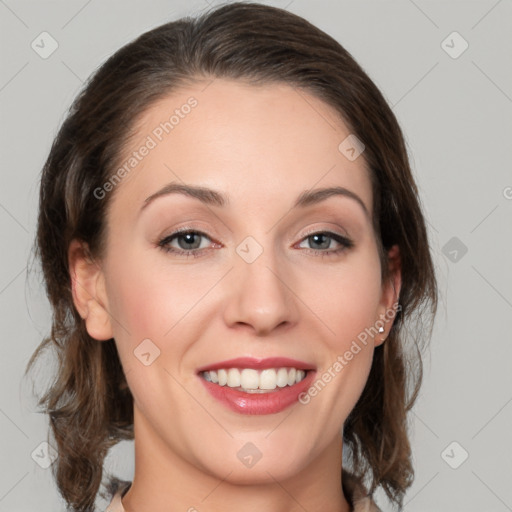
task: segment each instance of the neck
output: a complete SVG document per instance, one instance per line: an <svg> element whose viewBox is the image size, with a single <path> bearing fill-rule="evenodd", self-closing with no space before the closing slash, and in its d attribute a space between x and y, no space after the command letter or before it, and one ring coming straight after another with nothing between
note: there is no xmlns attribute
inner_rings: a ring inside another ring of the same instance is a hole
<svg viewBox="0 0 512 512"><path fill-rule="evenodd" d="M132 485L122 501L125 512L140 512L147 509L153 512L224 512L228 510L243 510L247 512L302 512L306 510L322 510L326 512L350 512L351 508L342 492L342 445L341 436L326 448L323 453L298 472L285 478L276 478L269 467L265 472L266 476L255 481L241 482L232 478L233 468L227 466L222 474L214 474L181 456L169 447L152 429L141 413L134 406L135 456L135 473Z"/></svg>

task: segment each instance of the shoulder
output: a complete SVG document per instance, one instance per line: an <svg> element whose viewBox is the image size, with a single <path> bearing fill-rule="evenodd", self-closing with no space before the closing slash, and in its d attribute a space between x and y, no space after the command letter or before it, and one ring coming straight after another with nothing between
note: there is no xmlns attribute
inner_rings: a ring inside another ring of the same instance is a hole
<svg viewBox="0 0 512 512"><path fill-rule="evenodd" d="M342 471L342 484L344 495L351 505L353 512L382 512L368 493L366 488L361 480L351 473L344 469Z"/></svg>

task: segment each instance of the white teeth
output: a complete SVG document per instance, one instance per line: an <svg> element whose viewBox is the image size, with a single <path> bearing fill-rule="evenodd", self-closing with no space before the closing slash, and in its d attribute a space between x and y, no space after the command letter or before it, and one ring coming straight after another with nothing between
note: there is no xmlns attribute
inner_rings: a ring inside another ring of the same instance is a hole
<svg viewBox="0 0 512 512"><path fill-rule="evenodd" d="M287 368L280 368L277 373L276 383L278 387L283 388L281 387L285 387L288 383L288 373L286 369Z"/></svg>
<svg viewBox="0 0 512 512"><path fill-rule="evenodd" d="M260 377L259 389L269 390L272 390L276 388L277 382L276 383L277 377L275 369L266 369L261 372Z"/></svg>
<svg viewBox="0 0 512 512"><path fill-rule="evenodd" d="M213 370L202 372L202 376L208 381L219 385L249 391L266 390L270 391L275 389L293 385L303 380L306 375L306 371L293 368L272 368L260 370L246 368L241 370L236 368Z"/></svg>
<svg viewBox="0 0 512 512"><path fill-rule="evenodd" d="M227 377L227 386L233 388L240 387L241 380L240 377L240 373L237 369L233 368L232 368L228 370Z"/></svg>
<svg viewBox="0 0 512 512"><path fill-rule="evenodd" d="M217 373L218 379L218 384L221 386L223 386L227 384L227 371L221 369L216 372L210 371L210 377L212 373Z"/></svg>
<svg viewBox="0 0 512 512"><path fill-rule="evenodd" d="M259 385L259 375L257 370L253 369L245 369L241 371L241 376L240 380L242 388L249 389L257 389Z"/></svg>

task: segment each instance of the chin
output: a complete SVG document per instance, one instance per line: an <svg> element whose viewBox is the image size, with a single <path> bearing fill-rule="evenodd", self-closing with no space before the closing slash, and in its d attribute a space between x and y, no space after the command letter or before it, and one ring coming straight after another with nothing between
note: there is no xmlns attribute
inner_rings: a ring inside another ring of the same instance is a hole
<svg viewBox="0 0 512 512"><path fill-rule="evenodd" d="M303 468L299 465L291 464L289 460L281 459L281 461L264 461L263 457L251 467L247 466L238 461L230 464L224 463L214 468L210 468L209 473L215 478L234 485L261 485L274 484L278 481L284 481L300 473Z"/></svg>
<svg viewBox="0 0 512 512"><path fill-rule="evenodd" d="M288 439L294 439L293 443L283 442L283 436L266 438L268 431L238 437L228 443L219 443L216 450L209 450L205 458L205 452L196 455L196 467L202 467L204 472L217 479L237 485L258 485L273 484L277 481L284 481L295 476L305 470L314 457L314 451L311 450L312 446L306 442L301 442L296 435L289 434Z"/></svg>

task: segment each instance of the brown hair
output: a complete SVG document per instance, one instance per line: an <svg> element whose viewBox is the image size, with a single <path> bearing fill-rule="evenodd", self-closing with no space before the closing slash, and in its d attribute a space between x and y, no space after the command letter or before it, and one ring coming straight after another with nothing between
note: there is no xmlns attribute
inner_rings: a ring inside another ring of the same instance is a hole
<svg viewBox="0 0 512 512"><path fill-rule="evenodd" d="M104 457L116 442L133 437L133 403L113 340L98 342L90 337L72 299L67 253L71 239L86 241L92 257L101 259L105 241L105 220L110 197L100 200L92 192L110 179L135 131L136 120L155 102L182 86L199 79L227 78L259 83L283 82L312 94L329 104L365 145L364 158L370 171L374 195L374 224L385 279L387 266L386 250L397 244L401 253L402 282L399 311L386 341L375 349L371 371L364 391L344 425L344 441L348 448L353 473L370 479L370 494L380 485L393 502L400 505L414 475L407 429L407 413L416 400L422 378L421 348L431 335L432 321L437 305L437 286L422 212L401 129L380 91L352 57L338 42L299 16L278 8L249 3L232 3L193 19L188 18L158 26L117 51L98 69L75 100L53 144L42 172L35 256L40 257L47 293L53 310L52 329L31 358L27 371L45 348L54 348L60 362L53 382L39 402L49 417L59 456L53 466L58 488L74 511L92 510L102 481Z"/></svg>

